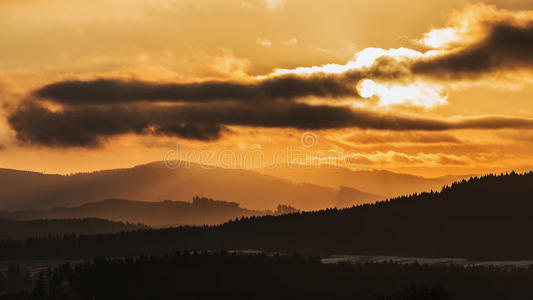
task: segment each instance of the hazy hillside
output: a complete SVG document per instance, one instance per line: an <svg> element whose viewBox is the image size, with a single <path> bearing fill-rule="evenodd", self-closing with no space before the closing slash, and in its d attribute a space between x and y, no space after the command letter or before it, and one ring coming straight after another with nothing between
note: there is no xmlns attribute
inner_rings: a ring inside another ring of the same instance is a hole
<svg viewBox="0 0 533 300"><path fill-rule="evenodd" d="M344 168L329 168L325 167L309 168L302 167L298 168L291 168L281 165L275 168L257 170L262 173L275 176L296 182L307 182L335 188L342 186L360 190L365 192L388 197L394 197L417 192L422 192L434 190L439 190L444 185L471 176L448 176L433 178L426 178L418 176L391 172L383 170L363 171L354 171Z"/></svg>
<svg viewBox="0 0 533 300"><path fill-rule="evenodd" d="M217 169L211 170L192 164L190 168L169 169L161 162L130 168L77 174L68 176L42 174L30 172L0 169L0 210L9 210L46 209L61 206L75 206L91 202L114 198L156 202L167 200L179 200L190 199L196 195L236 202L249 209L258 210L275 209L278 204L290 205L299 209L313 210L336 206L338 189L311 184L295 184L286 180L245 170ZM358 202L359 198L351 201Z"/></svg>
<svg viewBox="0 0 533 300"><path fill-rule="evenodd" d="M43 236L51 236L77 234L91 234L114 233L144 229L149 229L145 225L125 223L93 218L85 218L83 219L70 219L30 220L23 221L19 220L4 220L0 219L0 239L13 239L22 240L28 238Z"/></svg>
<svg viewBox="0 0 533 300"><path fill-rule="evenodd" d="M254 217L214 227L189 227L114 235L103 235L70 239L41 239L28 241L24 244L5 243L0 252L7 257L55 257L63 254L74 257L120 256L157 251L171 252L184 249L262 249L287 252L298 251L339 254L393 255L423 257L455 257L489 259L533 259L533 199L533 172L522 175L513 174L476 178L456 183L437 192L401 197L389 201L342 210L332 209L315 212L305 212L279 216Z"/></svg>
<svg viewBox="0 0 533 300"><path fill-rule="evenodd" d="M337 197L336 208L344 208L361 205L363 204L372 203L383 199L383 197L372 194L366 193L359 190L347 187L341 186L338 193Z"/></svg>
<svg viewBox="0 0 533 300"><path fill-rule="evenodd" d="M169 200L161 202L147 202L117 199L112 199L84 204L76 207L61 207L40 211L34 211L0 212L0 218L7 218L27 220L32 219L52 219L75 218L85 218L89 217L134 223L143 223L152 226L202 225L206 224L210 225L223 223L236 218L254 216L261 216L276 213L271 211L258 211L250 210L240 207L238 203L231 202L217 201L205 198L195 197L192 202L172 201Z"/></svg>

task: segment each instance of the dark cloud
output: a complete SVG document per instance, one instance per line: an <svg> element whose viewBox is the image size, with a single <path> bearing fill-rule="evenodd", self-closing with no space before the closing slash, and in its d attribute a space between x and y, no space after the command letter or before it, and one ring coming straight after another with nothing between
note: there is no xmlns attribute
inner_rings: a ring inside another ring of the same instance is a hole
<svg viewBox="0 0 533 300"><path fill-rule="evenodd" d="M311 96L336 98L357 95L355 88L357 80L351 76L317 74L305 76L288 75L250 82L213 81L190 83L153 83L138 81L126 81L107 79L101 79L93 81L67 81L50 84L34 92L35 97L44 98L60 103L69 105L92 104L108 104L127 103L144 101L149 102L159 101L199 103L229 100L246 102L279 99L292 99Z"/></svg>
<svg viewBox="0 0 533 300"><path fill-rule="evenodd" d="M166 109L162 107L158 110L126 107L87 108L79 109L67 109L61 112L53 112L35 103L24 103L8 119L11 128L15 130L17 139L31 144L61 147L79 146L86 147L95 147L101 144L102 139L117 135L130 133L141 134L152 134L172 136L205 141L217 140L224 128L220 125L209 122L199 123L190 123L183 121L169 119L169 114L165 113Z"/></svg>
<svg viewBox="0 0 533 300"><path fill-rule="evenodd" d="M144 119L140 119L137 113L127 109L109 108L104 113L96 110L68 110L61 112L53 112L35 103L24 103L12 114L8 118L8 122L11 127L16 133L16 138L21 141L37 145L58 146L78 146L91 147L98 146L101 138L114 135L132 132L137 133L141 133L146 129L148 125Z"/></svg>
<svg viewBox="0 0 533 300"><path fill-rule="evenodd" d="M353 110L347 107L325 106L315 106L297 103L278 102L268 105L256 105L233 103L196 104L175 106L122 106L72 107L56 112L51 111L37 103L31 102L22 105L8 117L8 121L18 140L29 144L62 147L80 146L85 147L96 147L106 138L127 133L165 135L207 141L219 139L226 126L242 126L303 129L312 130L344 128L356 128L400 131L405 130L438 131L453 129L489 129L512 128L533 128L533 120L517 118L493 117L472 118L453 121L447 121L385 114L363 110Z"/></svg>
<svg viewBox="0 0 533 300"><path fill-rule="evenodd" d="M156 134L181 137L187 139L193 139L205 141L211 141L219 139L221 136L221 132L227 130L225 127L218 124L196 124L189 123L185 124L178 124L164 125L156 128L154 132Z"/></svg>
<svg viewBox="0 0 533 300"><path fill-rule="evenodd" d="M458 121L451 123L453 129L458 129L521 129L529 129L533 128L533 119L522 118L518 117L487 116L485 117L478 117L468 118Z"/></svg>
<svg viewBox="0 0 533 300"><path fill-rule="evenodd" d="M411 67L413 74L421 74L450 79L460 79L466 77L477 77L489 73L517 69L533 68L533 23L522 26L500 23L488 27L487 36L478 42L468 46L463 49L447 54L414 62Z"/></svg>

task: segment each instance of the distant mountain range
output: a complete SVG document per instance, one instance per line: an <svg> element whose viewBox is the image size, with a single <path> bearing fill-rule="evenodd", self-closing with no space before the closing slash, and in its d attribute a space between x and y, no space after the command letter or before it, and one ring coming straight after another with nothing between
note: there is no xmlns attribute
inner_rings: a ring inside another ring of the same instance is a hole
<svg viewBox="0 0 533 300"><path fill-rule="evenodd" d="M250 210L240 207L238 203L232 202L216 201L208 198L194 197L192 202L175 201L149 202L115 199L93 202L74 207L58 207L46 210L17 211L13 212L5 211L0 211L0 219L11 220L60 219L87 218L98 218L133 223L142 223L156 227L163 227L183 225L208 225L221 224L230 220L243 217L271 215L297 211L293 208L279 206L277 211L266 211Z"/></svg>
<svg viewBox="0 0 533 300"><path fill-rule="evenodd" d="M353 171L345 168L326 166L310 168L302 167L289 167L284 165L280 165L275 168L270 168L260 169L257 171L265 174L274 176L298 183L304 182L334 188L341 186L350 188L385 197L395 197L415 193L440 190L443 186L475 175L452 175L433 178L428 178L407 174L398 173L382 170L360 171Z"/></svg>
<svg viewBox="0 0 533 300"><path fill-rule="evenodd" d="M381 193L375 193L359 191L352 184L340 183L336 186L322 186L330 183L332 179L326 173L321 180L316 180L312 183L296 183L270 175L265 175L254 171L235 169L207 169L192 163L189 168L182 167L175 169L168 169L162 161L130 168L66 175L54 175L6 169L0 169L0 210L41 210L56 207L70 207L108 199L129 199L150 202L159 202L167 200L181 200L190 199L198 195L235 202L250 210L274 210L278 204L288 205L304 210L316 210L335 206L342 207L368 203L383 199L386 189ZM339 189L339 184L350 188Z"/></svg>
<svg viewBox="0 0 533 300"><path fill-rule="evenodd" d="M484 260L516 260L533 259L533 199L533 173L521 174L512 173L499 176L491 175L454 183L438 192L416 194L346 209L331 209L313 212L301 212L288 215L253 217L232 221L216 227L184 227L117 234L107 234L65 239L41 239L20 243L4 241L0 244L0 258L60 258L63 252L70 257L121 256L156 252L172 252L185 249L211 250L216 249L239 250L254 249L281 252L303 251L307 253L320 253L422 257L454 257Z"/></svg>

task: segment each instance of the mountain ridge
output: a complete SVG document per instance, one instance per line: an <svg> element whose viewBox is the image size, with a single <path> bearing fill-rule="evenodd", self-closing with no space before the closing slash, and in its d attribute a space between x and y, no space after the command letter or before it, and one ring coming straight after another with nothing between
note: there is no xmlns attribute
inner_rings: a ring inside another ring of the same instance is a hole
<svg viewBox="0 0 533 300"><path fill-rule="evenodd" d="M196 164L190 164L190 168L168 169L162 161L128 168L116 169L68 175L52 175L20 170L0 169L0 210L9 210L48 209L54 207L66 207L113 198L142 200L148 202L155 202L169 199L173 200L190 199L196 195L200 195L216 199L227 199L253 210L273 210L279 204L287 205L306 210L314 210L337 206L338 189L311 183L294 183L288 180L250 170L218 168L214 170L208 170ZM368 199L353 199L353 203L361 203Z"/></svg>
<svg viewBox="0 0 533 300"><path fill-rule="evenodd" d="M95 235L76 238L29 240L23 243L0 242L0 252L7 258L58 258L58 251L62 251L71 257L120 256L154 252L152 251L171 253L177 250L189 249L206 250L243 250L252 249L286 253L297 251L316 253L418 257L436 257L465 258L483 260L533 260L533 243L530 238L533 234L533 172L518 174L513 172L507 174L482 176L460 181L444 186L439 192L417 193L351 208L292 213L276 216L249 217L231 221L219 226L189 226L120 234Z"/></svg>
<svg viewBox="0 0 533 300"><path fill-rule="evenodd" d="M262 173L277 176L295 182L300 182L319 183L324 186L335 188L342 186L353 188L367 193L381 195L385 198L389 198L417 192L428 192L432 190L439 190L443 185L477 175L448 175L436 177L425 177L416 175L394 172L386 170L351 170L346 168L330 166L325 166L313 168L304 168L306 167L294 168L281 165L276 169L263 169L259 171Z"/></svg>
<svg viewBox="0 0 533 300"><path fill-rule="evenodd" d="M212 200L207 198L195 197L192 202L166 200L161 202L148 202L124 199L106 199L101 201L85 203L79 206L69 207L55 207L47 210L17 211L12 212L6 211L0 211L0 219L11 220L34 220L67 219L98 218L118 222L141 223L156 227L166 227L184 225L212 225L221 224L235 218L276 214L276 211L266 211L251 210L240 207L238 203Z"/></svg>

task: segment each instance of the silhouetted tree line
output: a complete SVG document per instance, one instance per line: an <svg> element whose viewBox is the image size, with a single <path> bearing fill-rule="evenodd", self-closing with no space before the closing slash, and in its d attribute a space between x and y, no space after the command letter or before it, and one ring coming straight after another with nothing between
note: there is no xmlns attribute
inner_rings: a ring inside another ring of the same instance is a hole
<svg viewBox="0 0 533 300"><path fill-rule="evenodd" d="M289 205L285 205L279 204L277 207L276 211L273 213L276 215L280 215L297 213L301 210L299 210Z"/></svg>
<svg viewBox="0 0 533 300"><path fill-rule="evenodd" d="M148 229L149 227L143 224L134 224L107 220L95 218L82 218L78 219L49 219L27 220L12 220L0 219L0 238L22 240L32 237L40 237L55 236L69 234L90 234L113 233L143 229Z"/></svg>
<svg viewBox="0 0 533 300"><path fill-rule="evenodd" d="M9 240L0 241L0 259L27 258L66 258L121 257L138 255L142 253L170 253L184 249L228 250L255 249L290 253L294 251L317 253L418 256L425 257L459 257L481 259L533 259L533 173L521 174L511 173L498 176L492 175L466 180L444 187L441 191L410 195L372 204L345 209L331 209L313 212L302 212L286 215L243 218L218 226L187 226L158 230L143 230L126 233L35 238L28 239L24 242Z"/></svg>
<svg viewBox="0 0 533 300"><path fill-rule="evenodd" d="M24 271L18 264L10 263L6 272L0 272L0 299L13 299L22 298L31 292L33 283L32 284L32 279L28 271Z"/></svg>
<svg viewBox="0 0 533 300"><path fill-rule="evenodd" d="M395 263L323 264L315 257L249 255L221 252L182 252L171 255L157 255L118 259L100 259L74 266L67 264L53 270L40 274L32 294L34 300L91 299L198 299L245 299L249 300L258 299L297 300L330 299L437 300L460 299L532 299L533 269L504 270L490 267L433 266L415 264L403 265Z"/></svg>
<svg viewBox="0 0 533 300"><path fill-rule="evenodd" d="M452 299L447 291L441 287L427 287L407 286L405 289L392 295L382 296L378 296L376 300L450 300Z"/></svg>

